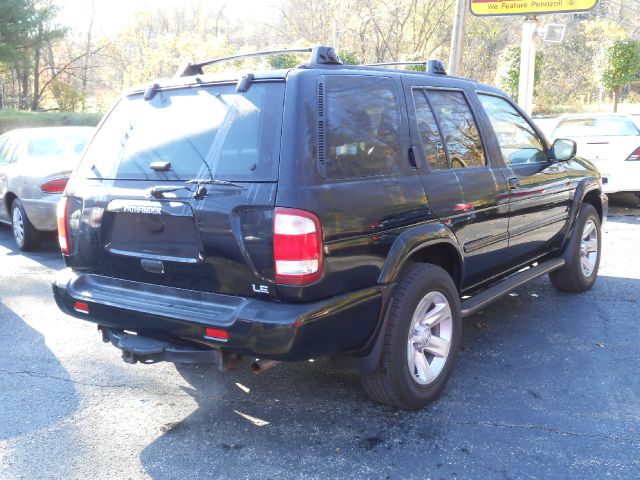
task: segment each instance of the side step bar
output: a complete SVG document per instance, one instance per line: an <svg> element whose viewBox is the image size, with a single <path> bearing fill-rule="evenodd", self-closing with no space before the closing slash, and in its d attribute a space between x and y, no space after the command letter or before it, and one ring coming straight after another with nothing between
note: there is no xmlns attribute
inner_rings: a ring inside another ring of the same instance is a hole
<svg viewBox="0 0 640 480"><path fill-rule="evenodd" d="M564 258L555 258L516 273L497 284L468 299L464 300L461 305L463 318L469 317L499 298L507 294L513 290L521 286L538 277L558 269L564 266L565 262Z"/></svg>

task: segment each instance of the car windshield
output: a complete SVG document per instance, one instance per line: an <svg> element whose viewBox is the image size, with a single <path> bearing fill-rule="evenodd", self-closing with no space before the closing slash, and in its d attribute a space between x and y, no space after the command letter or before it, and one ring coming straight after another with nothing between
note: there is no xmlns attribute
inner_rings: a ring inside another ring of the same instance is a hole
<svg viewBox="0 0 640 480"><path fill-rule="evenodd" d="M255 82L245 93L237 93L236 84L212 85L156 91L152 98L145 100L141 93L123 97L110 113L89 146L77 174L84 178L127 179L163 181L201 179L215 179L235 181L273 181L277 179L280 133L282 118L284 91L284 82Z"/></svg>
<svg viewBox="0 0 640 480"><path fill-rule="evenodd" d="M583 118L567 119L561 121L554 131L552 136L555 138L572 137L612 136L639 136L640 132L632 120L624 117L587 117Z"/></svg>
<svg viewBox="0 0 640 480"><path fill-rule="evenodd" d="M85 133L66 133L58 132L36 137L27 141L27 153L30 158L36 160L42 160L47 158L56 157L76 158L80 156L94 131L91 130Z"/></svg>

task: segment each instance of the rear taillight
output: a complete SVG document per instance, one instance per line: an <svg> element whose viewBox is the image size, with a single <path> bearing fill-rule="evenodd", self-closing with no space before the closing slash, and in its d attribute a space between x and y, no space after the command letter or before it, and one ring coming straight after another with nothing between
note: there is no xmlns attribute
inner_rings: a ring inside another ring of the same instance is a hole
<svg viewBox="0 0 640 480"><path fill-rule="evenodd" d="M87 303L79 301L74 302L74 310L80 313L87 314L89 314L89 307Z"/></svg>
<svg viewBox="0 0 640 480"><path fill-rule="evenodd" d="M40 184L40 188L42 192L47 193L62 193L67 185L69 178L65 177L61 177L63 178L58 178L46 181Z"/></svg>
<svg viewBox="0 0 640 480"><path fill-rule="evenodd" d="M633 151L626 160L627 161L639 161L640 159L640 147L639 147Z"/></svg>
<svg viewBox="0 0 640 480"><path fill-rule="evenodd" d="M227 342L229 338L229 333L225 330L207 327L205 330L205 338L215 340Z"/></svg>
<svg viewBox="0 0 640 480"><path fill-rule="evenodd" d="M323 265L322 246L322 230L318 218L312 213L301 210L277 207L275 211L274 224L274 252L275 278L277 283L296 285L305 285L313 282L322 276Z"/></svg>
<svg viewBox="0 0 640 480"><path fill-rule="evenodd" d="M70 251L69 246L69 238L66 218L67 214L68 204L68 197L62 197L58 203L57 208L57 219L58 239L61 251L63 255L69 255Z"/></svg>

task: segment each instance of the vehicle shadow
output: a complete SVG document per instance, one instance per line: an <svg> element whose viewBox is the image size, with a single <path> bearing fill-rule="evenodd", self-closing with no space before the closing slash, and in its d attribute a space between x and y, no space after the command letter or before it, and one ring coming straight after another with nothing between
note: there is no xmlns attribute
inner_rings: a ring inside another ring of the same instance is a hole
<svg viewBox="0 0 640 480"><path fill-rule="evenodd" d="M632 341L640 335L635 316L640 280L602 276L592 291L578 296L557 293L545 277L500 300L465 322L461 348L452 377L441 398L419 412L405 412L371 402L359 387L357 377L333 370L329 361L282 364L256 377L246 365L225 374L204 366L178 366L178 371L191 387L184 388L198 405L190 416L162 428L163 434L141 452L141 462L152 479L179 476L221 478L332 478L345 476L363 478L425 478L427 470L435 477L479 477L521 472L522 462L528 463L528 475L542 477L551 463L560 477L583 473L592 476L589 465L625 460L605 442L596 449L583 438L568 446L563 437L549 433L559 431L591 438L603 434L640 438L627 427L640 423L639 383L632 371L640 356ZM584 466L571 464L557 457L558 450L585 456ZM611 313L596 300L605 295L622 306ZM501 465L497 465L494 452L518 448L517 455L501 455ZM603 360L618 371L616 375L602 375ZM534 444L546 445L536 450L523 447ZM633 293L633 298L617 295L620 291ZM615 331L626 331L626 338Z"/></svg>
<svg viewBox="0 0 640 480"><path fill-rule="evenodd" d="M21 252L15 244L12 236L11 229L8 225L0 224L0 246L10 250L4 254L8 257L17 256L21 255L28 258L40 264L45 267L56 270L62 268L64 265L57 242L57 236L53 233L48 233L43 236L42 242L39 248L32 252Z"/></svg>
<svg viewBox="0 0 640 480"><path fill-rule="evenodd" d="M78 406L78 396L68 373L48 347L42 334L32 328L8 307L0 301L0 406L0 440L9 440L13 438L26 436L49 426L74 413ZM42 398L42 390L47 390L47 399ZM45 388L41 384L53 382Z"/></svg>

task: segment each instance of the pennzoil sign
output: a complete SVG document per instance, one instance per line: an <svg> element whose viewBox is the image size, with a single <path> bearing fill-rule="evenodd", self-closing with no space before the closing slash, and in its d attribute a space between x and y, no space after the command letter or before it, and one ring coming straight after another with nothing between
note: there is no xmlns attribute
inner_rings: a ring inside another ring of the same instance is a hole
<svg viewBox="0 0 640 480"><path fill-rule="evenodd" d="M539 14L566 13L581 12L593 9L597 4L599 0L470 0L470 4L471 12L475 15L481 16L492 15L516 15Z"/></svg>

